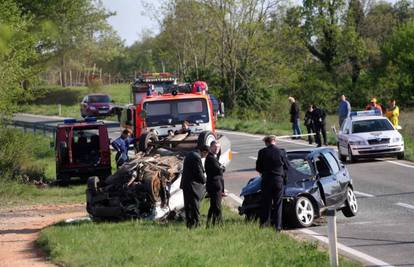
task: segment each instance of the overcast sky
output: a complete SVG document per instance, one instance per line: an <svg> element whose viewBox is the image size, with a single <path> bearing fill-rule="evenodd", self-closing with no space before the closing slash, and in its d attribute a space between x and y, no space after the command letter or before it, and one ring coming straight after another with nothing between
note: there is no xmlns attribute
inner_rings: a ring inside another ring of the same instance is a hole
<svg viewBox="0 0 414 267"><path fill-rule="evenodd" d="M157 22L153 20L144 7L143 2L150 3L158 8L162 0L102 0L104 7L111 11L115 11L117 14L108 19L109 23L111 24L128 46L132 45L135 41L139 40L142 33L146 31L150 31L156 34L159 30L159 26ZM301 0L284 0L296 3L301 3ZM394 4L397 0L385 0Z"/></svg>

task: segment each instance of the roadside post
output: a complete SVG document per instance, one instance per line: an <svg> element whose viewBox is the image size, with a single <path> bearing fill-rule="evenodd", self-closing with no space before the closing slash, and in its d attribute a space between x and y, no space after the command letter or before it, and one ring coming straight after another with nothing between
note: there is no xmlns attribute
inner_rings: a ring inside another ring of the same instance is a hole
<svg viewBox="0 0 414 267"><path fill-rule="evenodd" d="M328 230L329 248L330 262L332 267L336 267L339 266L338 256L337 241L337 237L336 216L336 210L334 209L330 209L327 211L328 225Z"/></svg>
<svg viewBox="0 0 414 267"><path fill-rule="evenodd" d="M60 117L62 113L61 104L58 104L58 114Z"/></svg>

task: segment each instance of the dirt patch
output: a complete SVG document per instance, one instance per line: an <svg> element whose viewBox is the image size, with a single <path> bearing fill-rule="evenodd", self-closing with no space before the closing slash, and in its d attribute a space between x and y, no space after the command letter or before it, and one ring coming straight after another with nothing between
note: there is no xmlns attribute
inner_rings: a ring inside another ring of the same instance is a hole
<svg viewBox="0 0 414 267"><path fill-rule="evenodd" d="M55 266L47 261L43 253L35 247L35 241L38 237L40 231L45 227L65 219L76 217L86 216L85 204L72 204L68 205L40 205L18 208L0 209L0 266L18 266L22 267L29 266Z"/></svg>

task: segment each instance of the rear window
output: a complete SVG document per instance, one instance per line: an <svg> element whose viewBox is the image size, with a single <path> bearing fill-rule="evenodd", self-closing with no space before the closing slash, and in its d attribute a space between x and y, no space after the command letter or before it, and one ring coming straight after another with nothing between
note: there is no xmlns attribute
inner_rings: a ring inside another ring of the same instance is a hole
<svg viewBox="0 0 414 267"><path fill-rule="evenodd" d="M358 121L354 121L352 125L352 133L362 133L378 131L385 131L394 130L393 126L391 124L388 120L384 119L372 119L370 120Z"/></svg>
<svg viewBox="0 0 414 267"><path fill-rule="evenodd" d="M110 101L110 100L109 96L101 95L92 95L94 96L89 96L88 98L88 102L93 103L109 103Z"/></svg>

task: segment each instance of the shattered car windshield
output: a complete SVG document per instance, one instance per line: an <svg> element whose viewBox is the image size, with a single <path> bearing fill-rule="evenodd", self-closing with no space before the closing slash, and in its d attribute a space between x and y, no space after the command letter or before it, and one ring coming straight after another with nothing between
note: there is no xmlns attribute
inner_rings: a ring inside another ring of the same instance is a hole
<svg viewBox="0 0 414 267"><path fill-rule="evenodd" d="M308 161L304 159L297 158L295 159L291 159L289 160L291 165L298 171L304 174L308 175L312 175L312 171Z"/></svg>

